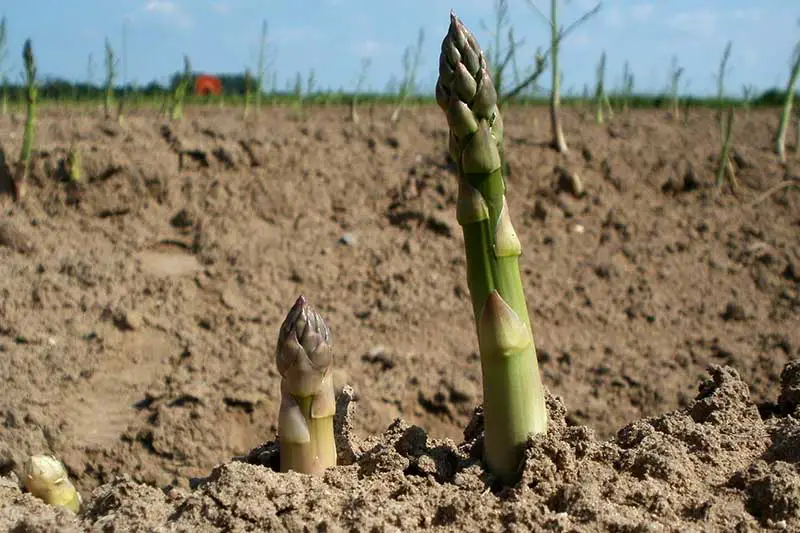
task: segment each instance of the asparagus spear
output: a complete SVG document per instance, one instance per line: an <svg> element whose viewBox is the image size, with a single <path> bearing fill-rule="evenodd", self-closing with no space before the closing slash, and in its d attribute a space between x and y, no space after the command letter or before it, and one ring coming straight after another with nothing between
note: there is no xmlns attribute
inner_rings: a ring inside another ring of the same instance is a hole
<svg viewBox="0 0 800 533"><path fill-rule="evenodd" d="M78 513L82 502L81 497L67 476L66 470L62 463L54 457L46 455L36 455L30 457L29 461L25 466L23 481L25 488L34 496L42 500L47 504L64 507Z"/></svg>
<svg viewBox="0 0 800 533"><path fill-rule="evenodd" d="M105 62L106 76L104 96L104 112L105 118L110 120L114 101L114 85L117 74L116 67L119 61L115 58L113 49L108 38L106 38L105 45Z"/></svg>
<svg viewBox="0 0 800 533"><path fill-rule="evenodd" d="M300 295L280 328L276 354L278 370L282 377L281 386L282 399L279 414L280 469L283 473L292 470L300 473L317 474L336 464L337 457L333 429L333 420L335 412L335 399L331 368L332 357L330 345L330 331L319 314Z"/></svg>
<svg viewBox="0 0 800 533"><path fill-rule="evenodd" d="M25 70L25 82L26 118L23 136L23 140L14 183L17 201L23 199L27 192L27 183L30 171L36 124L36 117L38 94L36 82L37 69L32 47L31 39L26 39L23 49L23 59Z"/></svg>
<svg viewBox="0 0 800 533"><path fill-rule="evenodd" d="M791 120L791 112L797 83L800 78L800 43L798 43L795 48L790 75L787 86L784 104L779 123L779 127L774 139L774 152L778 155L781 162L785 162L786 158L785 145L786 141L787 129ZM800 144L800 139L797 143Z"/></svg>
<svg viewBox="0 0 800 533"><path fill-rule="evenodd" d="M490 470L508 484L516 478L528 434L546 432L547 415L530 322L518 264L521 246L513 227L505 197L505 185L500 155L503 131L502 119L497 106L497 96L484 55L473 35L451 11L449 31L442 44L436 99L447 118L450 130L450 152L458 167L459 183L457 218L464 234L467 265L467 277L479 343L483 380L485 433L484 438L484 456Z"/></svg>

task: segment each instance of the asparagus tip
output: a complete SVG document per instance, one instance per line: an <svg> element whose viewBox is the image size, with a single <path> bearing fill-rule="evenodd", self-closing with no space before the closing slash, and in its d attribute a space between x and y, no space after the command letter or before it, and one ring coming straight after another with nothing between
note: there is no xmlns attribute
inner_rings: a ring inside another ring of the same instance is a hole
<svg viewBox="0 0 800 533"><path fill-rule="evenodd" d="M335 413L335 397L331 371L332 355L330 345L330 331L317 311L308 304L304 296L300 295L281 326L276 353L277 365L281 378L281 404L279 414L279 432L281 472L292 470L303 473L314 474L336 464L335 440L333 434L333 417Z"/></svg>
<svg viewBox="0 0 800 533"><path fill-rule="evenodd" d="M319 382L328 371L331 364L330 331L319 313L306 301L305 297L301 295L288 313L280 329L276 354L279 373L284 378L291 393L306 397L319 387Z"/></svg>
<svg viewBox="0 0 800 533"><path fill-rule="evenodd" d="M67 508L78 513L82 502L81 497L68 478L65 467L57 458L47 455L35 455L30 457L28 462L25 466L23 481L26 489L33 495L48 504Z"/></svg>

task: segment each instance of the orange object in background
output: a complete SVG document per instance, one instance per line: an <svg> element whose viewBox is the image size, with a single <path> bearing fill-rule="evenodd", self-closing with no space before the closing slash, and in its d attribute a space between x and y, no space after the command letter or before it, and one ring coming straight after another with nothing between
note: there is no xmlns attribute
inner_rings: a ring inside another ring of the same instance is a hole
<svg viewBox="0 0 800 533"><path fill-rule="evenodd" d="M222 83L217 77L210 75L202 74L195 77L195 94L202 96L214 95L217 96L221 95L222 91Z"/></svg>

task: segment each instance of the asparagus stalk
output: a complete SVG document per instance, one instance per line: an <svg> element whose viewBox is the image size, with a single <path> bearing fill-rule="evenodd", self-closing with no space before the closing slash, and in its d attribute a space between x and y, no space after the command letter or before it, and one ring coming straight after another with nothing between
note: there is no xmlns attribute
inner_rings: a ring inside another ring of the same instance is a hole
<svg viewBox="0 0 800 533"><path fill-rule="evenodd" d="M736 177L730 159L730 147L731 147L734 113L733 107L731 104L728 109L725 119L722 123L721 138L721 145L719 161L715 179L715 185L719 190L722 186L726 173L729 177L731 188L735 193L735 183Z"/></svg>
<svg viewBox="0 0 800 533"><path fill-rule="evenodd" d="M105 84L104 107L104 114L106 119L110 119L112 115L113 102L114 98L114 84L117 74L116 68L118 61L115 57L109 40L106 38L105 45L105 63L106 77Z"/></svg>
<svg viewBox="0 0 800 533"><path fill-rule="evenodd" d="M671 102L672 118L676 120L678 119L680 114L679 103L679 82L684 70L683 68L678 66L677 57L673 57L670 73L670 79L671 83L670 88L670 98Z"/></svg>
<svg viewBox="0 0 800 533"><path fill-rule="evenodd" d="M437 102L446 115L450 130L450 153L458 168L459 180L457 219L464 233L468 283L481 356L485 429L484 456L490 470L508 484L517 477L525 442L530 434L546 432L547 415L530 322L518 264L521 246L513 227L506 201L500 149L502 145L503 123L497 105L497 96L484 55L473 35L451 11L449 30L442 44L436 93Z"/></svg>
<svg viewBox="0 0 800 533"><path fill-rule="evenodd" d="M721 106L725 98L725 88L724 84L726 75L728 71L727 67L730 57L732 49L732 41L728 41L725 48L720 62L719 71L717 77L717 104ZM721 108L717 110L717 119L720 129L720 136L724 139L726 135L726 125L722 109Z"/></svg>
<svg viewBox="0 0 800 533"><path fill-rule="evenodd" d="M350 105L350 119L352 122L357 124L359 121L359 117L356 109L358 98L361 92L364 83L366 79L367 72L371 63L371 58L363 58L361 62L361 68L356 87L353 93Z"/></svg>
<svg viewBox="0 0 800 533"><path fill-rule="evenodd" d="M8 35L7 28L7 20L4 15L0 20L0 68L0 82L2 85L2 95L0 95L0 114L6 115L8 111L8 81L5 66L5 61L7 53L7 39Z"/></svg>
<svg viewBox="0 0 800 533"><path fill-rule="evenodd" d="M127 83L128 85L127 72L128 56L127 52L128 30L128 19L126 18L123 23L122 32L122 87L117 106L117 121L121 127L124 123L124 111L126 103L126 98L128 98Z"/></svg>
<svg viewBox="0 0 800 533"><path fill-rule="evenodd" d="M778 129L774 141L774 152L778 155L781 162L786 162L786 152L785 148L787 131L791 118L791 114L797 82L800 77L800 43L795 49L790 76L788 81L783 109L781 115Z"/></svg>
<svg viewBox="0 0 800 533"><path fill-rule="evenodd" d="M66 470L62 463L54 457L46 455L35 455L30 458L24 469L23 484L32 495L51 505L64 507L74 512L79 512L82 501L81 496L68 478Z"/></svg>
<svg viewBox="0 0 800 533"><path fill-rule="evenodd" d="M261 106L261 102L264 89L265 63L266 59L267 31L268 28L266 19L262 23L258 60L255 99L255 106L256 112L260 112Z"/></svg>
<svg viewBox="0 0 800 533"><path fill-rule="evenodd" d="M626 61L624 65L623 76L622 96L623 98L623 112L626 113L629 111L633 94L634 84L634 76L630 69L629 63Z"/></svg>
<svg viewBox="0 0 800 533"><path fill-rule="evenodd" d="M551 84L550 107L551 126L553 139L552 142L557 151L561 153L567 153L568 149L561 124L560 115L560 108L561 98L560 94L561 86L561 73L559 69L559 53L560 43L562 36L561 31L558 25L557 13L558 11L557 0L551 0L551 16L550 20L551 32L551 69L552 79Z"/></svg>
<svg viewBox="0 0 800 533"><path fill-rule="evenodd" d="M302 76L300 72L297 72L295 79L294 87L293 91L294 95L294 99L293 104L298 111L301 116L303 112L304 99L303 88Z"/></svg>
<svg viewBox="0 0 800 533"><path fill-rule="evenodd" d="M192 77L191 64L188 56L184 54L184 71L175 88L172 97L172 108L170 114L170 120L174 121L183 118L184 99L192 81Z"/></svg>
<svg viewBox="0 0 800 533"><path fill-rule="evenodd" d="M400 117L407 100L414 90L416 85L418 71L420 63L424 40L424 28L420 28L415 48L409 47L405 50L402 61L403 65L404 75L398 96L399 100L390 118L391 123L397 123Z"/></svg>
<svg viewBox="0 0 800 533"><path fill-rule="evenodd" d="M79 147L71 145L67 155L66 162L68 178L71 183L80 184L83 180L83 176L81 160L81 152Z"/></svg>
<svg viewBox="0 0 800 533"><path fill-rule="evenodd" d="M333 428L333 420L335 412L335 398L331 369L332 355L330 345L330 331L319 314L300 296L288 314L280 329L276 353L277 366L281 377L281 402L279 418L280 468L282 472L294 471L307 474L320 474L327 468L336 465L337 458Z"/></svg>
<svg viewBox="0 0 800 533"><path fill-rule="evenodd" d="M756 87L752 85L742 85L742 106L745 111L749 111L754 97L756 93Z"/></svg>
<svg viewBox="0 0 800 533"><path fill-rule="evenodd" d="M604 124L604 116L603 112L606 101L605 83L604 82L606 66L606 52L603 51L597 66L597 78L595 90L595 119L597 124Z"/></svg>
<svg viewBox="0 0 800 533"><path fill-rule="evenodd" d="M253 81L251 73L249 69L246 69L244 73L244 77L243 81L244 85L244 103L243 116L246 120L249 114L252 89Z"/></svg>
<svg viewBox="0 0 800 533"><path fill-rule="evenodd" d="M37 102L38 98L38 89L36 83L36 75L37 69L30 39L26 39L23 49L23 57L25 72L25 93L27 110L21 150L14 182L15 194L18 200L23 199L27 192L27 182L30 171L32 152L35 134Z"/></svg>

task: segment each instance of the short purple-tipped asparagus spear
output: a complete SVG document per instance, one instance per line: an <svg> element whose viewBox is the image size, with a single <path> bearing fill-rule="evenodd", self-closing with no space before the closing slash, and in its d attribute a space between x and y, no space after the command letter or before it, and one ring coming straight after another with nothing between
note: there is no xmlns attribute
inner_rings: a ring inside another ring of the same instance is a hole
<svg viewBox="0 0 800 533"><path fill-rule="evenodd" d="M276 353L277 366L281 377L281 403L279 417L280 467L282 472L293 471L309 474L318 474L336 463L337 458L333 430L333 420L335 412L335 397L331 372L332 354L330 344L330 331L319 314L300 296L295 303L280 328Z"/></svg>

